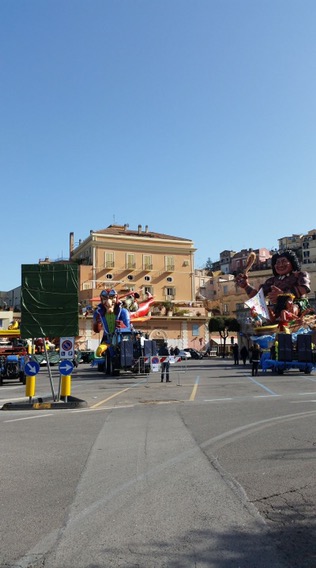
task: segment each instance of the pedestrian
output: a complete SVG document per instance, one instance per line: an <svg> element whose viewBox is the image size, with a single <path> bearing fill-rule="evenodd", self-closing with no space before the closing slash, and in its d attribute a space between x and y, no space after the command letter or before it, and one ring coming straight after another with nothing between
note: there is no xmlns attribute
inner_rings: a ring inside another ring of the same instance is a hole
<svg viewBox="0 0 316 568"><path fill-rule="evenodd" d="M243 365L246 365L247 359L249 354L248 351L247 347L245 345L241 348L240 353L240 355L243 362Z"/></svg>
<svg viewBox="0 0 316 568"><path fill-rule="evenodd" d="M234 343L232 348L233 350L234 361L234 365L239 365L239 348L237 343Z"/></svg>
<svg viewBox="0 0 316 568"><path fill-rule="evenodd" d="M174 349L174 355L177 356L179 355L180 351L177 345Z"/></svg>
<svg viewBox="0 0 316 568"><path fill-rule="evenodd" d="M169 352L167 343L164 343L162 347L160 347L158 354L161 357L167 357L166 360L162 361L161 364L161 381L162 383L164 379L164 375L166 378L166 382L171 382L169 378L169 368L170 364L169 359Z"/></svg>
<svg viewBox="0 0 316 568"><path fill-rule="evenodd" d="M258 373L258 369L261 356L261 352L258 344L255 343L252 350L252 376L257 375Z"/></svg>

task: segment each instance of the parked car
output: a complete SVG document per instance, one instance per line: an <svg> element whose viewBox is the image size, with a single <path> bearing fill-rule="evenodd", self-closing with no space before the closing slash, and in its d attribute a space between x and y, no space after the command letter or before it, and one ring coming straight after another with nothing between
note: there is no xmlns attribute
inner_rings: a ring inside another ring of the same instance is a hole
<svg viewBox="0 0 316 568"><path fill-rule="evenodd" d="M180 356L182 360L186 360L191 359L191 355L188 351L184 350L180 350L179 355Z"/></svg>
<svg viewBox="0 0 316 568"><path fill-rule="evenodd" d="M190 354L192 359L202 359L203 357L203 353L202 353L197 350L193 348L185 348L184 351Z"/></svg>

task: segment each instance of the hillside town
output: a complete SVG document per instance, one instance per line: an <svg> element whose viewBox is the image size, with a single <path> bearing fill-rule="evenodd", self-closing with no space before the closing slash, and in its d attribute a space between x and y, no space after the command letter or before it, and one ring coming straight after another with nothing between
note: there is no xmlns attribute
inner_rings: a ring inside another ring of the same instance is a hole
<svg viewBox="0 0 316 568"><path fill-rule="evenodd" d="M225 250L220 252L218 260L212 262L209 258L204 268L195 268L194 257L196 250L192 239L157 233L140 225L134 230L127 225L111 225L105 229L93 232L76 243L74 233L69 233L69 258L60 260L40 259L38 264L65 263L76 263L79 267L79 285L78 296L79 330L78 345L82 348L95 348L100 340L92 328L92 315L103 289L115 289L119 296L138 293L143 302L148 296L152 297L149 317L142 324L142 331L150 338L159 342L168 341L169 346L182 348L191 347L201 351L221 344L220 338L213 335L211 347L208 326L209 318L216 316L234 317L240 322L242 331L250 309L245 306L247 296L244 290L236 285L236 275L243 272L250 253L255 253L255 260L249 274L250 285L257 289L271 274L271 258L276 251L294 250L301 264L301 269L310 273L311 289L308 295L309 303L315 308L316 288L316 228L305 233L280 238L274 251L263 248L237 251ZM0 292L1 326L5 330L13 319L19 322L21 307L21 285L12 290Z"/></svg>

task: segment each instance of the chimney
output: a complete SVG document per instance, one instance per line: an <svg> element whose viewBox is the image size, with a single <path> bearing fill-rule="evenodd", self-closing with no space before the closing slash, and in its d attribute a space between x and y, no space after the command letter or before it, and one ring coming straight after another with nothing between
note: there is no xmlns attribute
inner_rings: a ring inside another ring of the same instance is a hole
<svg viewBox="0 0 316 568"><path fill-rule="evenodd" d="M148 225L145 225L145 232L148 233Z"/></svg>
<svg viewBox="0 0 316 568"><path fill-rule="evenodd" d="M125 231L129 228L129 224L124 224L124 231Z"/></svg>
<svg viewBox="0 0 316 568"><path fill-rule="evenodd" d="M69 258L70 258L74 249L74 232L71 232L69 236Z"/></svg>
<svg viewBox="0 0 316 568"><path fill-rule="evenodd" d="M140 234L142 230L142 225L139 224L138 227L138 234Z"/></svg>

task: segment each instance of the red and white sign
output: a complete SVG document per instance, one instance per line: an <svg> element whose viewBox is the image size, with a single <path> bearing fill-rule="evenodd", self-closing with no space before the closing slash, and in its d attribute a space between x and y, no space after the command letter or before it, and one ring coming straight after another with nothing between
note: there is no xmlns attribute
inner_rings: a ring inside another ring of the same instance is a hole
<svg viewBox="0 0 316 568"><path fill-rule="evenodd" d="M75 338L73 337L61 337L60 340L60 359L73 359L74 357L74 344Z"/></svg>

